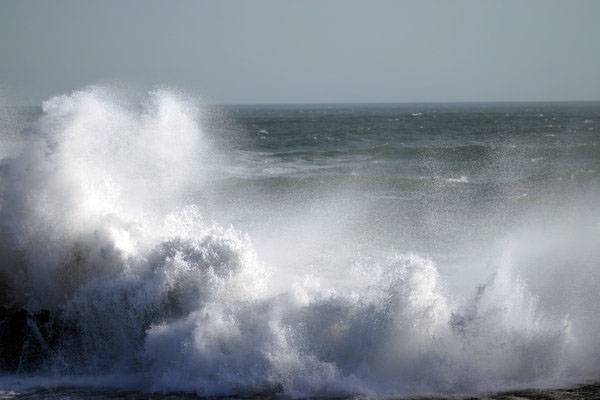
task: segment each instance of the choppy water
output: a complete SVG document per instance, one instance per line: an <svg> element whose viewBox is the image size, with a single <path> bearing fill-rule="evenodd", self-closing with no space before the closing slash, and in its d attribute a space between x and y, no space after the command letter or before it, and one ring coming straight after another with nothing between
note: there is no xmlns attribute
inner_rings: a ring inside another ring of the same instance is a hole
<svg viewBox="0 0 600 400"><path fill-rule="evenodd" d="M393 395L478 392L575 383L598 378L600 361L600 322L596 317L600 300L600 103L241 106L206 107L181 94L162 90L137 98L108 88L90 88L44 102L43 110L6 108L1 112L0 217L0 306L29 311L28 324L43 332L27 343L37 346L0 379L0 389L26 392L34 387L77 387L225 395L277 394L287 396ZM47 309L56 320L53 337L37 315Z"/></svg>

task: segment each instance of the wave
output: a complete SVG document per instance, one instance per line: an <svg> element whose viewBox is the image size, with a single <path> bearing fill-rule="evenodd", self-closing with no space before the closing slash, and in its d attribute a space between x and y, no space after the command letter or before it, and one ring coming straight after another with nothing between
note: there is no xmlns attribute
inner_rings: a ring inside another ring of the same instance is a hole
<svg viewBox="0 0 600 400"><path fill-rule="evenodd" d="M458 178L448 178L447 177L446 182L453 183L469 183L469 180L467 176L466 176L463 175Z"/></svg>
<svg viewBox="0 0 600 400"><path fill-rule="evenodd" d="M266 266L257 255L250 237L232 227L224 228L202 216L202 204L194 204L188 192L210 185L215 150L200 125L199 104L180 94L165 90L153 91L138 105L105 88L93 87L45 101L42 116L27 135L22 135L23 149L3 159L0 169L0 277L4 315L0 338L13 338L8 321L21 309L26 334L16 350L18 361L9 369L8 349L2 353L4 369L14 375L0 382L1 386L25 385L26 380L48 385L57 382L86 385L101 384L155 391L190 391L205 395L257 393L284 393L289 396L483 391L544 384L596 374L600 353L599 325L591 319L595 310L597 274L590 269L586 284L566 292L566 298L585 292L587 300L569 308L554 308L540 299L519 271L511 247L496 260L497 272L465 298L449 290L432 257L400 252L354 262L328 279L325 275L293 273L286 265ZM595 265L595 252L585 259ZM557 290L549 282L545 293Z"/></svg>

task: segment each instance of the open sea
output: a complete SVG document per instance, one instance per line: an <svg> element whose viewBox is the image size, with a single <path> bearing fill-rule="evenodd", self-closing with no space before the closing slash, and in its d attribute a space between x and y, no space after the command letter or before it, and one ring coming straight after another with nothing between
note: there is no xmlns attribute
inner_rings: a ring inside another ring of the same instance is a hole
<svg viewBox="0 0 600 400"><path fill-rule="evenodd" d="M135 96L110 88L92 87L50 99L38 108L0 108L0 399L33 399L233 397L244 398L459 396L513 391L512 398L596 398L597 386L555 391L600 379L600 103L329 104L299 105L205 105L184 94L163 89Z"/></svg>

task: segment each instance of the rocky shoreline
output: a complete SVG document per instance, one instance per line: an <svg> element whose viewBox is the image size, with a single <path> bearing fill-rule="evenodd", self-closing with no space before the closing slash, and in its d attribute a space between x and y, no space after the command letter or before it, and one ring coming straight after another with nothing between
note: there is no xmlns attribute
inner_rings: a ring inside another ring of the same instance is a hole
<svg viewBox="0 0 600 400"><path fill-rule="evenodd" d="M0 391L0 400L55 400L59 399L80 400L86 399L99 400L198 400L202 399L209 400L277 400L281 399L290 400L289 397L277 395L256 395L209 397L202 397L187 393L147 393L132 391L125 391L98 389L72 388L54 388L52 389L38 389L22 392ZM391 397L386 397L387 400L512 400L595 400L600 399L600 384L587 384L570 388L554 389L536 389L502 392L493 394L438 396L418 396L397 398ZM315 400L319 399L323 400L330 399L341 400L345 397L331 398L311 398ZM366 397L347 397L353 399L366 399Z"/></svg>

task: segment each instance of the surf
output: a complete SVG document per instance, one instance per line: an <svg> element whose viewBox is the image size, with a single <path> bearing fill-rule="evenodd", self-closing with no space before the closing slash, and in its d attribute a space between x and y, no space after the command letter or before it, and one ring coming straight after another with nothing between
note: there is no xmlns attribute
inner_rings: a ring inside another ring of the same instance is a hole
<svg viewBox="0 0 600 400"><path fill-rule="evenodd" d="M567 224L561 219L542 220L507 233L502 248L493 249L495 274L466 293L456 293L445 281L435 256L402 249L354 257L345 264L300 271L294 267L304 261L280 256L277 264L266 263L257 249L277 245L293 248L295 238L286 236L290 226L270 225L280 241L256 244L248 233L208 217L203 203L196 195L217 186L231 156L203 126L202 104L190 96L169 89L154 90L141 97L129 97L112 88L94 86L44 101L41 115L26 131L18 133L19 146L3 146L0 174L0 266L4 336L10 337L9 327L26 330L25 338L15 349L18 360L5 360L3 386L69 384L87 386L100 385L162 392L187 391L206 396L277 392L292 396L371 394L378 395L473 392L571 382L597 375L600 356L599 325L593 318L598 298L598 284L595 217L583 224ZM556 278L567 266L579 279L575 287L566 287ZM526 265L552 261L558 266L551 276ZM562 289L563 306L558 306L552 296ZM6 322L20 311L22 324ZM338 234L352 248L351 233ZM468 181L463 177L449 180L456 186ZM579 210L573 220L585 220Z"/></svg>

